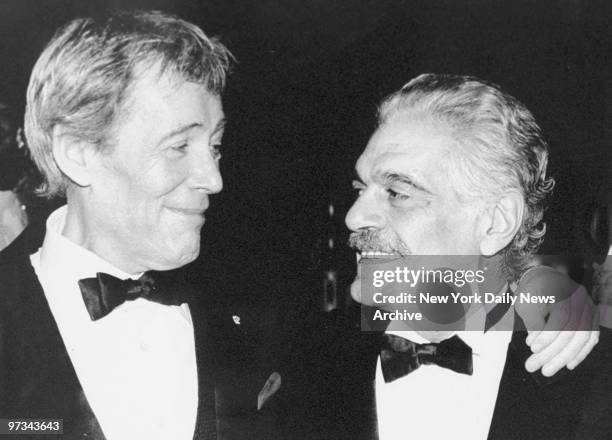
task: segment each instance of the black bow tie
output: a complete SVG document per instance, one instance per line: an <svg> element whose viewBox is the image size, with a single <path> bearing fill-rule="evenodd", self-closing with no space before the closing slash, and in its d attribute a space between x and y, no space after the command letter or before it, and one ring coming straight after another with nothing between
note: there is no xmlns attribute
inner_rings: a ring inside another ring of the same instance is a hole
<svg viewBox="0 0 612 440"><path fill-rule="evenodd" d="M92 320L97 320L109 314L112 310L126 301L142 298L167 305L178 305L184 302L181 292L181 286L167 286L159 281L159 272L145 272L138 280L122 280L105 273L97 273L97 277L81 279L78 283L87 309Z"/></svg>
<svg viewBox="0 0 612 440"><path fill-rule="evenodd" d="M473 375L472 348L456 335L439 343L418 344L403 338L387 333L380 353L382 374L386 383L391 382L408 374L425 364L434 364L464 374Z"/></svg>

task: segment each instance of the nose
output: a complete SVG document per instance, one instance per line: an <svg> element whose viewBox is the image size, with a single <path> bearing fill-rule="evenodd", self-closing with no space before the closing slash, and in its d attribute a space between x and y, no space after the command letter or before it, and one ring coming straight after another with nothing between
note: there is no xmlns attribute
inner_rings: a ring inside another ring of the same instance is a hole
<svg viewBox="0 0 612 440"><path fill-rule="evenodd" d="M362 229L382 229L384 225L385 219L383 209L377 199L376 194L372 191L366 191L358 197L346 215L345 222L349 229L355 232Z"/></svg>
<svg viewBox="0 0 612 440"><path fill-rule="evenodd" d="M212 153L208 147L202 154L196 154L191 158L189 182L191 187L205 192L211 194L219 193L223 187L223 182L219 166L219 161L214 158Z"/></svg>

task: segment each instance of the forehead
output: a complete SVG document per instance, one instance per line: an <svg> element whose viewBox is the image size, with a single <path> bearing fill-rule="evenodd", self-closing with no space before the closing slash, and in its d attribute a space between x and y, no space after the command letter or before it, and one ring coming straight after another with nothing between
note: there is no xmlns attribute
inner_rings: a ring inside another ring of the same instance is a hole
<svg viewBox="0 0 612 440"><path fill-rule="evenodd" d="M179 125L190 124L197 124L204 128L212 128L224 117L221 100L219 96L210 92L204 84L189 82L177 75L171 74L160 74L158 69L153 68L139 74L135 80L126 91L127 97L120 112L118 112L116 121L120 127L128 125L139 127L145 127L150 135L163 134Z"/></svg>
<svg viewBox="0 0 612 440"><path fill-rule="evenodd" d="M357 162L356 169L362 179L374 179L385 173L414 174L424 179L434 179L442 174L449 160L448 153L455 147L455 142L450 133L450 129L443 124L424 117L408 114L399 114L392 117L379 126L369 141L367 146Z"/></svg>

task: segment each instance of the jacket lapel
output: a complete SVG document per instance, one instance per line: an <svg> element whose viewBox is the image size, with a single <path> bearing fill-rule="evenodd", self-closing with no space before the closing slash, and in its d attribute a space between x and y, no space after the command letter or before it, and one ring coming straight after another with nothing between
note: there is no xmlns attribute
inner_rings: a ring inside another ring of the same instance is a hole
<svg viewBox="0 0 612 440"><path fill-rule="evenodd" d="M194 440L217 440L217 426L214 369L214 357L212 341L208 336L209 332L208 321L206 318L204 310L198 302L194 300L189 303L191 313L194 326L194 331L198 380L198 406L196 424L196 428L194 434Z"/></svg>
<svg viewBox="0 0 612 440"><path fill-rule="evenodd" d="M2 269L10 272L3 294L7 303L2 305L3 311L7 312L3 320L8 325L4 328L2 355L7 361L7 408L14 417L48 418L62 418L64 422L64 434L70 438L88 436L98 439L104 438L98 423L85 397L38 279L27 257L22 257L17 264Z"/></svg>
<svg viewBox="0 0 612 440"><path fill-rule="evenodd" d="M515 330L508 348L506 362L500 383L496 404L489 433L489 438L498 440L519 438L558 439L569 438L581 408L577 401L568 406L568 393L579 388L578 378L572 377L569 370L563 369L551 377L544 377L540 371L529 373L525 368L525 363L532 352L525 342L528 332L519 329L525 329L524 323L515 312Z"/></svg>

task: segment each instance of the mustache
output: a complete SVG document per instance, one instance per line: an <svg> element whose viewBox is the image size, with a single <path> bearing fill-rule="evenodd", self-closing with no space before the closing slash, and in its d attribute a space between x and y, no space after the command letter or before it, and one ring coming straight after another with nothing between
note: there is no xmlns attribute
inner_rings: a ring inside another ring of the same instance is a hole
<svg viewBox="0 0 612 440"><path fill-rule="evenodd" d="M349 234L348 244L351 248L360 251L375 251L389 253L393 253L401 255L409 255L410 253L408 248L400 239L396 237L389 239L388 237L384 236L382 232L377 230L363 230Z"/></svg>

